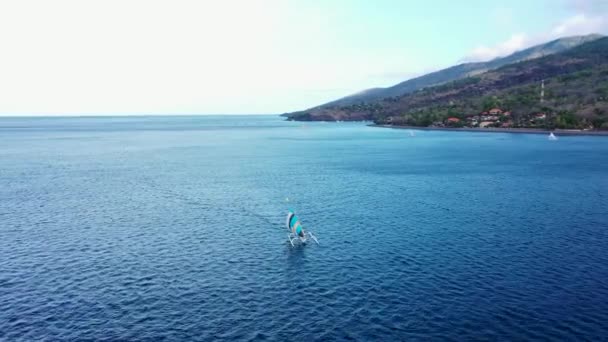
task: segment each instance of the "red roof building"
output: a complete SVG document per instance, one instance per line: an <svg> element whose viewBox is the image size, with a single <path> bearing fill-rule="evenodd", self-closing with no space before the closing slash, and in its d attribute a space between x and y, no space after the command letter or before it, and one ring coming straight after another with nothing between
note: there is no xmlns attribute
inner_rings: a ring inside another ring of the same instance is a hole
<svg viewBox="0 0 608 342"><path fill-rule="evenodd" d="M460 121L460 119L455 117L450 117L446 120L449 122L451 122L456 123Z"/></svg>
<svg viewBox="0 0 608 342"><path fill-rule="evenodd" d="M502 114L502 110L498 108L494 108L489 110L489 114L493 115L497 115Z"/></svg>

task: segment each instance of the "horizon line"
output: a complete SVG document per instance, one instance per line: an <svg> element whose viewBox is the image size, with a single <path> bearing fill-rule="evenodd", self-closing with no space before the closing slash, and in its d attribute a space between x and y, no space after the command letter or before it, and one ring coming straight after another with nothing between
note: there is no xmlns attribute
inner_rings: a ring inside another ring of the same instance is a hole
<svg viewBox="0 0 608 342"><path fill-rule="evenodd" d="M84 117L82 118L91 117L146 117L155 116L153 117L170 116L174 117L183 116L279 116L283 114L272 113L274 114L251 113L247 114L239 113L223 113L219 114L201 113L178 114L162 113L150 113L144 114L140 113L118 114L114 113L104 114L69 114L8 114L0 114L0 118L46 118Z"/></svg>

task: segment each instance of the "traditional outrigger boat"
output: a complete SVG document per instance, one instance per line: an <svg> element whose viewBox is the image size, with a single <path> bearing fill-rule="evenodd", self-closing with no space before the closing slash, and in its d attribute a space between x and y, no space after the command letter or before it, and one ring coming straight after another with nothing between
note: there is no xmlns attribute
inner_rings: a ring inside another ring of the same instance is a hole
<svg viewBox="0 0 608 342"><path fill-rule="evenodd" d="M305 231L299 219L295 214L293 210L290 209L287 215L286 224L288 231L289 229L288 238L292 246L295 246L294 242L306 244L309 238L319 244L318 240L311 232Z"/></svg>

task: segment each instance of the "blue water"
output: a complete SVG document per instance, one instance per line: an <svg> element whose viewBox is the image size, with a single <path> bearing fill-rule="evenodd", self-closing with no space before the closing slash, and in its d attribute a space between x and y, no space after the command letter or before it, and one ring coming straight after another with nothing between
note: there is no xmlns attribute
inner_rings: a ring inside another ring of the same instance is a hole
<svg viewBox="0 0 608 342"><path fill-rule="evenodd" d="M347 340L603 340L608 333L608 137L562 137L555 142L542 135L418 131L412 138L407 131L367 127L359 123L292 123L269 117L0 118L0 341L63 340L278 340L282 341ZM305 227L316 233L321 245L290 247L283 224L288 206L295 208Z"/></svg>

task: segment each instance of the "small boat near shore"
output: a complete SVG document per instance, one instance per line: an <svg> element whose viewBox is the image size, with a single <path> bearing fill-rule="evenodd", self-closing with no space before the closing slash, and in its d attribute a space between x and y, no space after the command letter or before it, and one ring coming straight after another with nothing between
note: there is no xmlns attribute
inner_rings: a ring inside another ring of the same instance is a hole
<svg viewBox="0 0 608 342"><path fill-rule="evenodd" d="M549 140L554 141L558 139L554 134L555 133L551 132L550 133L548 137Z"/></svg>

